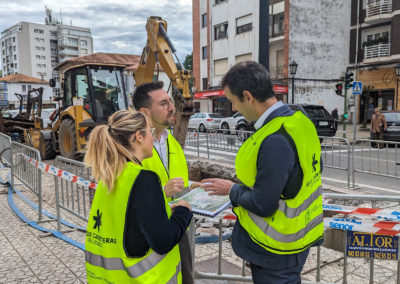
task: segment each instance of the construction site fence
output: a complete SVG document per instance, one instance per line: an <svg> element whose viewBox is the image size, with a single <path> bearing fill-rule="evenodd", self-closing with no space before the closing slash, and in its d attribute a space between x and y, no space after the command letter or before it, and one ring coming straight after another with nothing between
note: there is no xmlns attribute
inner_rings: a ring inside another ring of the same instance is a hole
<svg viewBox="0 0 400 284"><path fill-rule="evenodd" d="M215 157L224 152L237 153L243 142L247 140L254 132L250 131L234 131L208 130L204 133L200 132L196 130L192 130L187 133L185 144L185 149L194 151L198 157L203 157L209 159ZM351 147L349 142L347 139L339 137L330 137L320 136L319 138L321 142L321 157L323 161L323 167L342 170L346 173L347 187L350 187L351 177Z"/></svg>
<svg viewBox="0 0 400 284"><path fill-rule="evenodd" d="M28 157L40 162L41 160L40 152L33 148L13 141L11 144L10 160L11 168L11 185L14 190L16 185L16 180L20 181L24 185L34 194L38 197L38 222L42 221L43 209L42 202L43 204L42 189L42 178L41 171L27 160L26 157Z"/></svg>
<svg viewBox="0 0 400 284"><path fill-rule="evenodd" d="M87 222L89 217L91 204L94 193L94 189L89 188L68 180L64 179L59 176L54 176L56 201L57 221L57 231L62 231L61 227L62 211L67 212ZM57 156L54 163L55 167L86 180L91 180L91 173L90 168L85 167L84 163L59 156Z"/></svg>
<svg viewBox="0 0 400 284"><path fill-rule="evenodd" d="M399 168L400 164L400 142L396 142L365 139L358 139L353 141L352 150L352 183L353 187L356 187L356 177L357 173L364 173L379 176L400 179L400 172Z"/></svg>
<svg viewBox="0 0 400 284"><path fill-rule="evenodd" d="M11 165L11 137L2 133L0 133L0 147L2 163L4 164Z"/></svg>

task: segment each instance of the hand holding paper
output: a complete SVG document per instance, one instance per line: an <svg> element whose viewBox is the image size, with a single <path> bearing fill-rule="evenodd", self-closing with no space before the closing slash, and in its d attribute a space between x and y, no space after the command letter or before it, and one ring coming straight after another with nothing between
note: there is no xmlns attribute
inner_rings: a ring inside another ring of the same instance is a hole
<svg viewBox="0 0 400 284"><path fill-rule="evenodd" d="M209 192L209 195L217 195L222 196L229 195L230 190L233 184L235 183L231 182L233 181L216 178L211 178L207 179L201 180L202 186L205 190L205 191Z"/></svg>

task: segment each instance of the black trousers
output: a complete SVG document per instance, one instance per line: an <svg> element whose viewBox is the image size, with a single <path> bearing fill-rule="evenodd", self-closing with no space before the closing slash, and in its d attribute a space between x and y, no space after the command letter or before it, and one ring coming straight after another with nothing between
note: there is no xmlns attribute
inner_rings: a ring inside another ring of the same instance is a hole
<svg viewBox="0 0 400 284"><path fill-rule="evenodd" d="M180 242L179 243L179 249L181 258L182 278L182 283L185 284L194 284L193 269L192 256L190 247L188 234L186 233L182 238Z"/></svg>
<svg viewBox="0 0 400 284"><path fill-rule="evenodd" d="M297 262L295 266L287 268L279 269L271 269L253 264L250 264L251 269L252 273L252 277L255 284L301 284L301 272L308 255L309 248L306 253L302 253L297 255Z"/></svg>

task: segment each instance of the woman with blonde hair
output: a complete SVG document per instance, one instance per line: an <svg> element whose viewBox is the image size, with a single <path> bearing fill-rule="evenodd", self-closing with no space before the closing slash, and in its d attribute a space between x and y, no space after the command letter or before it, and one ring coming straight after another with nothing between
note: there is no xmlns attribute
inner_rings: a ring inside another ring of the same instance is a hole
<svg viewBox="0 0 400 284"><path fill-rule="evenodd" d="M108 125L97 126L90 134L85 159L85 164L92 168L92 174L99 183L94 197L87 228L85 257L88 283L181 283L181 267L178 243L184 234L192 217L190 205L183 201L178 202L176 206L170 207L166 200L157 175L153 172L144 169L141 164L142 160L152 156L153 140L152 135L154 131L149 124L148 118L142 113L122 110L113 114L108 121Z"/></svg>

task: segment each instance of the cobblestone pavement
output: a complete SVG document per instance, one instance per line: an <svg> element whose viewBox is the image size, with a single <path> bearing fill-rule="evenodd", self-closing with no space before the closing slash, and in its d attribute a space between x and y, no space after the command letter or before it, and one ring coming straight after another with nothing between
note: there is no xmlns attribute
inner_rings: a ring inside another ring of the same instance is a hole
<svg viewBox="0 0 400 284"><path fill-rule="evenodd" d="M86 283L86 273L84 263L84 252L77 248L53 236L48 236L24 223L13 213L7 201L6 186L0 186L0 237L1 248L0 255L0 283ZM321 247L321 261L322 265L321 276L323 282L336 283L343 283L343 253ZM217 273L218 243L196 244L195 255L195 269L199 271ZM348 283L369 283L370 264L369 260L348 258ZM374 268L374 283L396 283L397 261L375 261ZM222 242L223 252L222 272L241 275L243 261L232 252L230 240ZM43 183L44 209L55 215L54 180L52 176L43 174ZM316 277L317 248L312 248L303 270L302 280L314 281ZM38 221L38 212L34 210L14 194L14 199L17 206L28 219ZM84 242L84 232L74 231L65 234L73 239L82 243ZM17 185L23 194L36 203L36 197L25 186ZM84 226L83 222L64 213L62 217L77 225ZM196 280L197 284L220 283L235 283L230 281ZM46 228L56 230L56 222L45 222L39 224ZM0 179L5 180L7 169L0 169ZM249 267L245 267L245 274L250 275Z"/></svg>

